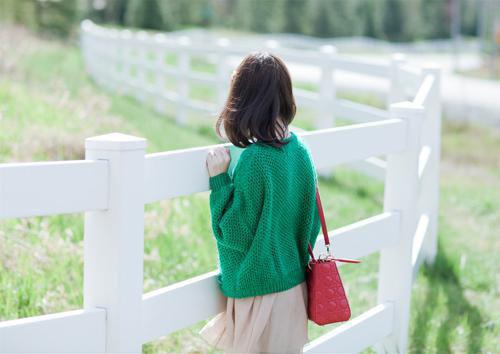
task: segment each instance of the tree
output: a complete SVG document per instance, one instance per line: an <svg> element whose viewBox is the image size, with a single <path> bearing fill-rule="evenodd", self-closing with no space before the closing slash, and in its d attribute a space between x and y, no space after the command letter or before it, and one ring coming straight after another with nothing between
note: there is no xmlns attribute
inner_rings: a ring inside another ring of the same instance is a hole
<svg viewBox="0 0 500 354"><path fill-rule="evenodd" d="M328 0L318 0L313 3L313 14L312 18L313 22L313 34L321 37L342 36L358 35L361 34L360 18L356 11L358 4L358 0L336 0L332 1Z"/></svg>
<svg viewBox="0 0 500 354"><path fill-rule="evenodd" d="M421 0L421 11L422 21L425 25L422 30L423 38L450 38L450 22L449 1Z"/></svg>
<svg viewBox="0 0 500 354"><path fill-rule="evenodd" d="M127 7L125 17L127 25L147 29L163 29L164 22L160 10L157 0L130 0L130 1Z"/></svg>
<svg viewBox="0 0 500 354"><path fill-rule="evenodd" d="M383 32L386 39L393 41L402 41L406 39L405 32L405 20L406 22L404 7L404 3L399 0L386 0L384 8L383 17Z"/></svg>
<svg viewBox="0 0 500 354"><path fill-rule="evenodd" d="M305 0L283 0L282 3L284 18L282 31L289 33L309 33L308 25L310 22L309 6L308 5L309 1Z"/></svg>
<svg viewBox="0 0 500 354"><path fill-rule="evenodd" d="M374 38L379 38L383 35L382 22L382 15L383 5L384 5L382 0L364 0L359 3L358 10L362 27L361 31L362 35Z"/></svg>

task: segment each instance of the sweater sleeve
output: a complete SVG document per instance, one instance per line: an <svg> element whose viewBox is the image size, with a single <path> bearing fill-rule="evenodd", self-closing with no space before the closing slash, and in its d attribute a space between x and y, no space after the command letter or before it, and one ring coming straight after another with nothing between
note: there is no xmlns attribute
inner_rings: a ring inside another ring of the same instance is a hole
<svg viewBox="0 0 500 354"><path fill-rule="evenodd" d="M221 173L215 176L209 177L209 183L211 191L210 198L211 223L214 236L219 244L231 249L242 252L246 252L249 248L252 242L257 226L264 196L264 180L261 174L262 170L256 165L256 161L247 161L252 158L248 155L242 154L233 172L233 179L227 172Z"/></svg>

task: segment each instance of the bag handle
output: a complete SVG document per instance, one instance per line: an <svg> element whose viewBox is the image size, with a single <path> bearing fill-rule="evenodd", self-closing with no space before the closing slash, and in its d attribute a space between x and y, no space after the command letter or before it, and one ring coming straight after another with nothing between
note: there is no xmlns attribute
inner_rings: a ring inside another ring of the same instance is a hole
<svg viewBox="0 0 500 354"><path fill-rule="evenodd" d="M316 201L320 218L321 223L322 231L324 238L325 245L327 248L327 253L330 253L329 249L330 243L328 235L328 230L327 228L323 210L321 201L319 193L318 185L316 182ZM348 259L333 258L334 260L342 262L353 263L359 263L362 262L358 260ZM311 257L314 262L316 261L312 249L310 242L308 244L308 250Z"/></svg>

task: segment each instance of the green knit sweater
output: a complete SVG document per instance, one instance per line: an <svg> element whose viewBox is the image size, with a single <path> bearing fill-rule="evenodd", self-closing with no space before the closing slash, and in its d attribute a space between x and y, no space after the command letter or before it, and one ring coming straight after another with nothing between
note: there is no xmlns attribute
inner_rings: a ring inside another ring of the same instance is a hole
<svg viewBox="0 0 500 354"><path fill-rule="evenodd" d="M240 156L231 176L228 171L209 178L210 192L211 223L217 245L220 271L217 279L222 292L226 297L241 298L288 290L305 280L305 269L309 261L308 242L314 247L320 228L320 223L315 196L315 186L317 179L317 174L311 154L305 142L292 131L290 136L282 140L290 142L279 149L261 142L254 143L244 149Z"/></svg>

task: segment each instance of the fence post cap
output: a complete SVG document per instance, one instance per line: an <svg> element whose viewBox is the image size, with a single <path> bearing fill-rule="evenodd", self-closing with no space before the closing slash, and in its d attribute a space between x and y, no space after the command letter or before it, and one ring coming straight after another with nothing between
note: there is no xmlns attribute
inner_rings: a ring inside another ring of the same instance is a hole
<svg viewBox="0 0 500 354"><path fill-rule="evenodd" d="M154 35L154 40L161 43L167 42L167 36L163 33L158 33Z"/></svg>
<svg viewBox="0 0 500 354"><path fill-rule="evenodd" d="M416 116L420 116L424 111L424 106L414 103L410 101L403 101L391 104L389 110L393 118L411 118ZM403 114L403 117L398 116Z"/></svg>
<svg viewBox="0 0 500 354"><path fill-rule="evenodd" d="M128 29L124 29L119 32L121 37L125 39L128 39L132 37L132 32Z"/></svg>
<svg viewBox="0 0 500 354"><path fill-rule="evenodd" d="M91 27L95 24L89 19L84 19L81 23L81 28L86 29L92 28Z"/></svg>
<svg viewBox="0 0 500 354"><path fill-rule="evenodd" d="M147 148L147 140L143 138L116 132L112 133L91 137L85 139L85 146L86 150L139 150Z"/></svg>
<svg viewBox="0 0 500 354"><path fill-rule="evenodd" d="M273 39L267 39L264 44L266 48L271 49L275 49L280 47L280 43L277 40Z"/></svg>
<svg viewBox="0 0 500 354"><path fill-rule="evenodd" d="M441 71L442 67L439 63L431 61L428 61L421 64L421 70L425 72L439 73Z"/></svg>
<svg viewBox="0 0 500 354"><path fill-rule="evenodd" d="M396 52L398 53L393 53L391 56L391 60L393 61L400 62L404 62L406 59L406 55L404 53Z"/></svg>
<svg viewBox="0 0 500 354"><path fill-rule="evenodd" d="M322 53L335 54L337 52L337 48L335 46L331 45L322 45L321 47L320 45L320 50Z"/></svg>
<svg viewBox="0 0 500 354"><path fill-rule="evenodd" d="M146 40L149 36L147 32L143 30L140 30L135 33L137 39L142 40Z"/></svg>
<svg viewBox="0 0 500 354"><path fill-rule="evenodd" d="M230 40L227 38L221 37L223 38L218 38L216 42L219 47L228 47L230 43Z"/></svg>
<svg viewBox="0 0 500 354"><path fill-rule="evenodd" d="M189 46L191 43L191 38L187 36L181 36L177 38L177 40L178 44L182 46Z"/></svg>

